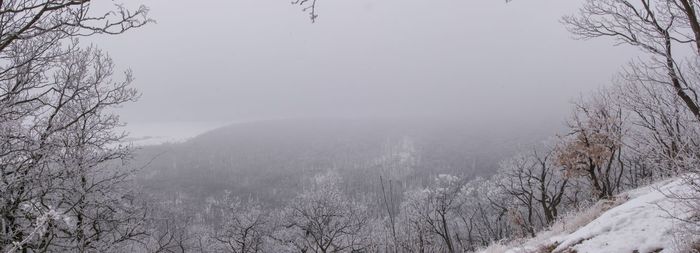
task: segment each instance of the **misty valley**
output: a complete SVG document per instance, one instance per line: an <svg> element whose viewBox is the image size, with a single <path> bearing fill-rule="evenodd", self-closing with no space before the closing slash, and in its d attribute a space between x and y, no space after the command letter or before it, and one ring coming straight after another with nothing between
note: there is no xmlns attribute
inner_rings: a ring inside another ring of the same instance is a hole
<svg viewBox="0 0 700 253"><path fill-rule="evenodd" d="M700 0L595 0L573 1L535 0L437 0L429 2L413 0L294 0L287 2L240 0L111 0L0 0L0 253L78 252L83 253L180 253L199 252L268 253L700 253Z"/></svg>
<svg viewBox="0 0 700 253"><path fill-rule="evenodd" d="M314 176L327 173L335 173L343 179L342 187L347 194L376 201L381 201L380 177L391 181L402 189L428 185L439 174L458 175L465 178L490 176L496 169L500 160L515 153L518 147L545 137L545 133L531 133L527 136L519 136L514 133L495 133L473 132L462 123L443 123L438 127L426 122L399 120L296 119L292 120L276 120L236 124L209 131L181 143L168 143L137 148L135 164L147 164L141 172L140 184L149 190L164 195L164 199L175 199L179 202L193 203L193 207L202 207L207 199L223 194L227 191L239 198L255 200L273 206L280 206L313 181Z"/></svg>

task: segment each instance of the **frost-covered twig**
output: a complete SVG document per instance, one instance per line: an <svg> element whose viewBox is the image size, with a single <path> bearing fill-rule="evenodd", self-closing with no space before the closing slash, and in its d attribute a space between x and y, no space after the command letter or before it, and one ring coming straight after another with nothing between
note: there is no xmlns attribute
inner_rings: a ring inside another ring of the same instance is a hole
<svg viewBox="0 0 700 253"><path fill-rule="evenodd" d="M46 225L48 224L49 220L56 220L60 218L60 214L51 208L49 211L45 213L38 217L35 227L30 234L21 241L16 243L16 241L12 242L13 246L5 253L11 253L17 250L21 250L25 244L26 244L34 237L40 233L44 231Z"/></svg>

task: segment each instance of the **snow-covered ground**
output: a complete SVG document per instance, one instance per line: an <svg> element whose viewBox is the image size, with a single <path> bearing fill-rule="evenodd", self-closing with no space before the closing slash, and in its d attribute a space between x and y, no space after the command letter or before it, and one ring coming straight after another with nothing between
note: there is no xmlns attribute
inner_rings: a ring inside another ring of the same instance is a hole
<svg viewBox="0 0 700 253"><path fill-rule="evenodd" d="M182 142L211 130L231 124L233 122L158 122L156 123L131 123L121 129L119 129L127 132L130 136L124 141L137 146L156 145L166 143L173 143Z"/></svg>
<svg viewBox="0 0 700 253"><path fill-rule="evenodd" d="M676 179L657 183L653 185L633 190L619 195L616 201L602 202L584 211L572 215L553 225L550 230L541 232L534 238L525 241L515 242L508 245L493 245L482 252L489 253L503 252L508 253L527 253L544 252L567 253L571 252L584 253L609 252L650 253L650 252L677 253L689 252L687 241L699 239L691 237L680 228L680 221L670 217L686 218L693 214L686 206L679 204L678 200L668 197L669 193L690 193L690 188L686 185L682 184L682 180Z"/></svg>

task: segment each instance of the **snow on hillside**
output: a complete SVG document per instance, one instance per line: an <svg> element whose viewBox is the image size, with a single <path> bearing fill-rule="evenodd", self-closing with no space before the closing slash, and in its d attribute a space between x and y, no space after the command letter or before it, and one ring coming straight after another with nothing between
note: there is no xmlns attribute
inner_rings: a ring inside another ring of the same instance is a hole
<svg viewBox="0 0 700 253"><path fill-rule="evenodd" d="M652 252L671 253L689 252L686 241L696 240L700 238L692 238L679 229L681 222L670 217L687 218L694 214L684 206L680 204L674 199L668 197L668 193L687 193L691 189L682 183L681 179L663 181L650 186L644 187L621 194L613 201L600 202L592 207L579 213L573 214L552 226L549 231L540 232L537 237L524 241L514 242L507 246L497 244L485 249L483 253L536 253L543 252L566 253L574 252L578 253L611 252L648 253Z"/></svg>
<svg viewBox="0 0 700 253"><path fill-rule="evenodd" d="M230 124L230 122L159 122L157 123L133 123L128 125L121 129L129 134L129 137L124 141L136 146L157 145L167 143L173 143L182 142L211 130Z"/></svg>

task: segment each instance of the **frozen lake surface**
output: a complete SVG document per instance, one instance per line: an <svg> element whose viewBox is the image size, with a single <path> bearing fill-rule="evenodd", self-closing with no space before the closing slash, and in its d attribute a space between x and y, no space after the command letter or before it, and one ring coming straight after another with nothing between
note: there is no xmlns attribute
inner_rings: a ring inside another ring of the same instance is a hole
<svg viewBox="0 0 700 253"><path fill-rule="evenodd" d="M174 143L183 142L211 130L231 124L234 122L206 122L184 121L182 122L163 122L141 123L131 123L121 129L129 134L129 137L125 139L125 142L138 146L157 145L167 143Z"/></svg>

